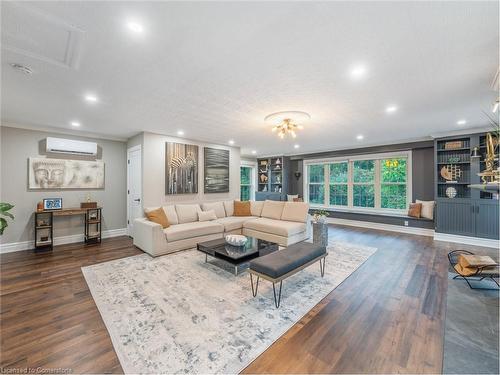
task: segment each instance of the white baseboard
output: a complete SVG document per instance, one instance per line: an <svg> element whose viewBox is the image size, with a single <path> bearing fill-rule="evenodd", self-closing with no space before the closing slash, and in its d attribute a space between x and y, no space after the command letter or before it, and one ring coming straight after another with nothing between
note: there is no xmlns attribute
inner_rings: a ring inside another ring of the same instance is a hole
<svg viewBox="0 0 500 375"><path fill-rule="evenodd" d="M359 227L381 230L411 234L427 236L434 237L434 229L401 226L396 225L379 223L364 221L350 220L346 219L334 218L327 218L327 223Z"/></svg>
<svg viewBox="0 0 500 375"><path fill-rule="evenodd" d="M500 241L498 240L482 238L465 236L440 233L436 232L434 236L434 240L439 241L451 242L464 244L469 245L477 246L488 247L499 249L500 247Z"/></svg>
<svg viewBox="0 0 500 375"><path fill-rule="evenodd" d="M0 244L0 254L13 252L26 250L30 250L34 248L34 241L24 241L22 242L16 242L12 243ZM84 234L79 234L77 235L73 235L57 237L54 237L54 246L65 244L76 243L84 241ZM104 231L102 233L102 238L108 238L127 235L127 228L123 228L119 229L116 229Z"/></svg>

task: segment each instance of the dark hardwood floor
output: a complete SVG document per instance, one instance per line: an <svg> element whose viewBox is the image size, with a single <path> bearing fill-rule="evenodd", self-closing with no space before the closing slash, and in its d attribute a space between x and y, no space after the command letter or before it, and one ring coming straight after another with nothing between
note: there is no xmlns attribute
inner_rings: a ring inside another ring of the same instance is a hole
<svg viewBox="0 0 500 375"><path fill-rule="evenodd" d="M447 281L447 264L446 253L452 248L472 248L455 244L435 242L429 237L417 236L349 227L336 226L331 228L329 234L334 240L376 247L380 250L249 366L245 369L244 373L440 373L442 368L444 327ZM76 373L118 373L122 370L111 343L109 336L81 272L80 267L141 253L126 236L104 240L101 245L86 246L75 244L59 246L52 253L40 254L21 252L5 254L0 257L1 269L1 350L0 367L20 367L67 368Z"/></svg>

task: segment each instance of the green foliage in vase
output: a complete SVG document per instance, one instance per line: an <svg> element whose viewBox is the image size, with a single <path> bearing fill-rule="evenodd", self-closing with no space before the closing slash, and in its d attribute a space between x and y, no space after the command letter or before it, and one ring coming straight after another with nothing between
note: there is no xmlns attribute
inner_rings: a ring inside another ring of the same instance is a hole
<svg viewBox="0 0 500 375"><path fill-rule="evenodd" d="M3 233L8 224L7 220L4 217L7 217L13 220L14 216L9 212L14 206L10 203L0 202L0 216L4 216L0 218L0 235L3 235Z"/></svg>

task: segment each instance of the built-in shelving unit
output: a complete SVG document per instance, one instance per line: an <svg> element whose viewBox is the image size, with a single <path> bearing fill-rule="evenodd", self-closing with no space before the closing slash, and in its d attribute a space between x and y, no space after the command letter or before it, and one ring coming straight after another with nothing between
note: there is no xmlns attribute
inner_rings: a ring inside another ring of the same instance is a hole
<svg viewBox="0 0 500 375"><path fill-rule="evenodd" d="M285 200L287 192L287 183L289 158L282 156L276 156L274 157L257 159L258 170L257 177L257 185L256 200L262 200L268 199L275 200Z"/></svg>
<svg viewBox="0 0 500 375"><path fill-rule="evenodd" d="M499 203L497 194L471 189L469 185L482 183L478 173L485 169L484 157L486 153L485 134L472 134L467 136L448 137L435 140L435 193L437 205L436 210L436 231L443 233L497 239L499 238L499 220L498 215ZM481 157L471 158L472 150L478 145Z"/></svg>

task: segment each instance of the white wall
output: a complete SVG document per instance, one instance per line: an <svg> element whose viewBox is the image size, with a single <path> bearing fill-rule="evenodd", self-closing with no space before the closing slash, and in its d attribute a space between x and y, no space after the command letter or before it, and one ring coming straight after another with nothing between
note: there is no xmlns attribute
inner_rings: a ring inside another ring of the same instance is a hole
<svg viewBox="0 0 500 375"><path fill-rule="evenodd" d="M186 203L233 199L239 199L240 189L240 149L237 147L232 147L206 143L180 138L144 132L143 135L143 169L142 173L143 177L143 206L147 207L163 205L170 203ZM165 142L173 142L191 144L199 146L198 173L198 194L169 195L165 194ZM204 194L204 152L203 147L209 147L221 149L225 149L230 151L230 189L229 193L218 193Z"/></svg>

